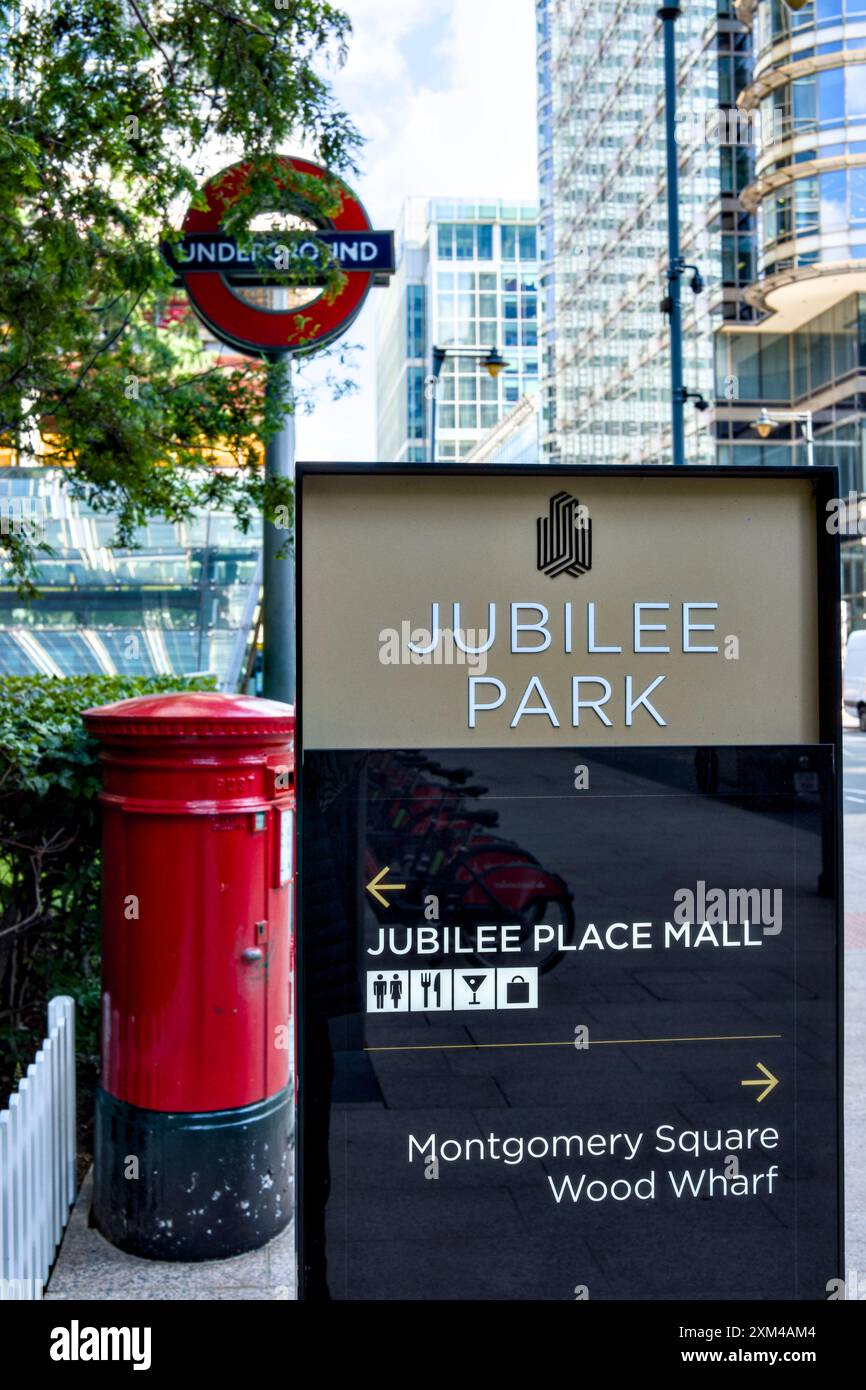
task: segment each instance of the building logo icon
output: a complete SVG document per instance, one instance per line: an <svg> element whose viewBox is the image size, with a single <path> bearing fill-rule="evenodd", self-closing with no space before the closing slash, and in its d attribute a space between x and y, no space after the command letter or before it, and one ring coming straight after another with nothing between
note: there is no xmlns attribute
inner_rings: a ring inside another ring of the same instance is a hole
<svg viewBox="0 0 866 1390"><path fill-rule="evenodd" d="M552 578L564 573L579 577L590 570L592 561L592 525L587 508L568 492L560 491L551 498L548 515L537 518L537 569Z"/></svg>

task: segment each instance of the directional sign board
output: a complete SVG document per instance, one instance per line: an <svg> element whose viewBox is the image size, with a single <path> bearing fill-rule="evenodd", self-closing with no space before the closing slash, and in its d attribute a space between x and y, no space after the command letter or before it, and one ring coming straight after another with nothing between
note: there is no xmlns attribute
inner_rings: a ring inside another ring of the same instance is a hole
<svg viewBox="0 0 866 1390"><path fill-rule="evenodd" d="M301 849L300 1004L300 1240L303 1297L357 1300L821 1300L841 1271L839 1028L838 554L831 524L836 470L502 469L371 469L303 468L299 480Z"/></svg>

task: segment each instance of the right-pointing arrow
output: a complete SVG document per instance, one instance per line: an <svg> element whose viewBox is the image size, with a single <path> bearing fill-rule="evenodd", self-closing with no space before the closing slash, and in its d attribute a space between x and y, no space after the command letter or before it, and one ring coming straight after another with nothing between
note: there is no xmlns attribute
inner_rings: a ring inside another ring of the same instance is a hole
<svg viewBox="0 0 866 1390"><path fill-rule="evenodd" d="M740 1081L742 1086L758 1086L763 1088L761 1092L756 1098L759 1104L780 1082L763 1063L758 1062L757 1067L764 1076Z"/></svg>

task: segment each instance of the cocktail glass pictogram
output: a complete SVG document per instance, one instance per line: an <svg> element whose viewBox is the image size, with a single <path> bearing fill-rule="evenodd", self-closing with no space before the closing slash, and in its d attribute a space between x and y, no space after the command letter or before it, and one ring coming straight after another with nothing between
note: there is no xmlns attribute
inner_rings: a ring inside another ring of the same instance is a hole
<svg viewBox="0 0 866 1390"><path fill-rule="evenodd" d="M471 975L463 975L463 979L472 993L473 996L469 1002L469 1006L477 1005L480 1006L480 1002L476 996L479 989L487 978L486 974L475 974Z"/></svg>

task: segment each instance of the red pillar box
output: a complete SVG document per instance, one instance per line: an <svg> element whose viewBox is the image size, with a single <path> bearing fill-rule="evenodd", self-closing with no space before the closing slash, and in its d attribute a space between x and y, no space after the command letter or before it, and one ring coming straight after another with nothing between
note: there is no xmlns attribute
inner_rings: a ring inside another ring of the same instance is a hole
<svg viewBox="0 0 866 1390"><path fill-rule="evenodd" d="M84 713L86 728L100 741L103 770L103 899L102 1070L95 1115L94 1214L98 1228L111 1242L137 1255L173 1260L220 1258L258 1247L283 1229L291 1216L289 971L294 862L294 711L276 702L212 692L188 692L129 699Z"/></svg>

